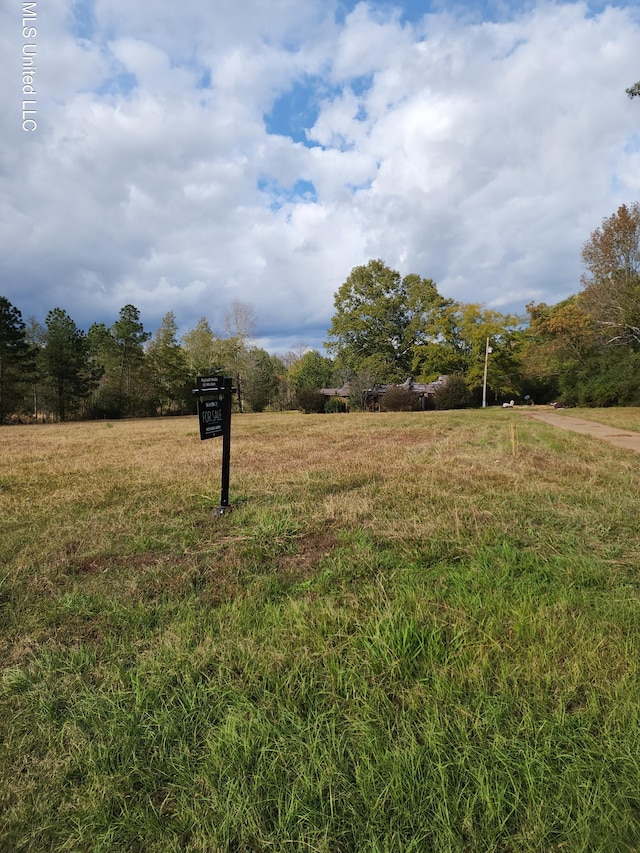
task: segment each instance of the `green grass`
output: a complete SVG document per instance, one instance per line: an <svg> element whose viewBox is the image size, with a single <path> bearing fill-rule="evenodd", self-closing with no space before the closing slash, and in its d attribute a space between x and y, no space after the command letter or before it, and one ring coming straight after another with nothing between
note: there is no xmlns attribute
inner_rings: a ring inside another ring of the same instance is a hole
<svg viewBox="0 0 640 853"><path fill-rule="evenodd" d="M219 499L219 442L199 442L192 419L9 428L0 431L2 539L0 729L0 851L327 851L634 851L640 848L640 499L640 457L524 418L506 422L502 412L472 412L332 416L270 415L234 417L231 498L235 511L220 518L211 513Z"/></svg>

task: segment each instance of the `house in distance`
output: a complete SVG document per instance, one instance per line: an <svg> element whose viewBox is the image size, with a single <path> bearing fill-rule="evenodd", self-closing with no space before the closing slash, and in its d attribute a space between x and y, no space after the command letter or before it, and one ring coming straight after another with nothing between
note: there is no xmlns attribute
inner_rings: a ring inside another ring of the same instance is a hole
<svg viewBox="0 0 640 853"><path fill-rule="evenodd" d="M373 384L370 388L363 390L363 408L369 411L380 411L384 406L385 395L392 389L401 389L415 394L417 398L417 408L425 410L434 408L433 395L448 381L448 376L439 376L437 380L429 383L423 383L415 382L412 377L408 377L406 381L400 385L388 384ZM330 399L337 399L344 403L348 410L351 393L351 383L347 382L340 388L320 388L320 394Z"/></svg>

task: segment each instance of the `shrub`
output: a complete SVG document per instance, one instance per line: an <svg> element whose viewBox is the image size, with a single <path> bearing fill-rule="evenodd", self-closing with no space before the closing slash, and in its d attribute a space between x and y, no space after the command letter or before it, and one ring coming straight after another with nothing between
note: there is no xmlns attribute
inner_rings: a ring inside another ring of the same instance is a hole
<svg viewBox="0 0 640 853"><path fill-rule="evenodd" d="M316 389L304 388L296 390L296 403L298 408L306 414L315 413L323 413L328 399Z"/></svg>
<svg viewBox="0 0 640 853"><path fill-rule="evenodd" d="M408 411L415 411L420 409L420 398L416 393L406 388L399 386L389 386L384 395L382 402L382 408L387 411L403 412Z"/></svg>
<svg viewBox="0 0 640 853"><path fill-rule="evenodd" d="M323 410L327 413L343 413L347 412L347 406L346 402L342 399L337 397L330 397L327 401Z"/></svg>
<svg viewBox="0 0 640 853"><path fill-rule="evenodd" d="M458 375L451 375L444 384L435 391L434 398L435 408L438 410L455 409L464 408L469 404L471 397L469 390L463 377Z"/></svg>

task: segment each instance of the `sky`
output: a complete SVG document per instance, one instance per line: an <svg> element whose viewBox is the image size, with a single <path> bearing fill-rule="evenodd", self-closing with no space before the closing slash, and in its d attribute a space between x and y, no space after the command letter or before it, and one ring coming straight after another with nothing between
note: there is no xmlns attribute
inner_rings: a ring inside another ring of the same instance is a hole
<svg viewBox="0 0 640 853"><path fill-rule="evenodd" d="M136 305L146 330L153 332L170 310L184 334L204 316L220 335L236 301L253 308L256 344L278 354L304 346L322 349L334 310L334 295L354 267L377 257L398 272L432 278L444 296L522 315L529 301L554 303L580 290L581 248L592 232L622 204L640 200L640 100L627 98L624 90L640 79L640 4L633 2L582 2L278 0L148 0L144 4L125 0L0 0L0 292L27 317L43 322L49 309L62 308L86 331L93 321L112 325L124 304Z"/></svg>

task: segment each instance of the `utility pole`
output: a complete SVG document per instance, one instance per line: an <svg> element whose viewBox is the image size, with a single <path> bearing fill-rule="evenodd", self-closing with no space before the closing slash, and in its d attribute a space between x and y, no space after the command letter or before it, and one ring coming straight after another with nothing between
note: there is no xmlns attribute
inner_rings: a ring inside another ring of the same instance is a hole
<svg viewBox="0 0 640 853"><path fill-rule="evenodd" d="M482 407L486 409L486 396L487 382L488 360L488 356L492 353L492 349L489 345L489 336L486 340L485 356L484 371L483 386L483 390Z"/></svg>

